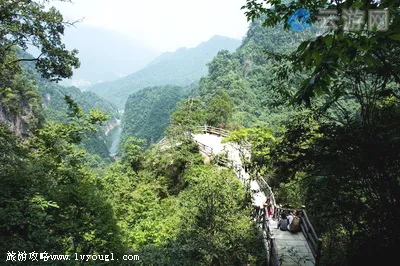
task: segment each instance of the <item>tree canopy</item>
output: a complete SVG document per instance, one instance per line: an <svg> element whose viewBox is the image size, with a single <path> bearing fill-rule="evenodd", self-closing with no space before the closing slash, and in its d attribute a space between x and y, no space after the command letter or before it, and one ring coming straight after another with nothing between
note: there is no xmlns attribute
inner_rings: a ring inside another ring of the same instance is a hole
<svg viewBox="0 0 400 266"><path fill-rule="evenodd" d="M73 68L79 66L75 51L67 51L61 41L64 27L72 23L66 22L55 8L46 7L51 1L0 1L0 119L0 256L3 260L8 251L46 251L50 254L114 254L118 259L123 254L139 254L141 265L261 265L265 260L264 243L251 218L251 196L231 169L208 163L191 137L194 127L206 124L217 126L224 125L231 132L225 141L239 144L241 157L252 178L263 177L273 189L277 202L291 208L306 206L309 217L322 242L321 265L348 265L390 263L395 258L400 236L398 224L400 192L399 61L399 2L394 0L371 1L363 0L313 1L247 0L243 8L251 24L241 46L234 52L220 51L208 65L208 73L194 86L187 88L168 85L144 89L130 96L123 119L124 135L116 161L105 163L92 154L91 146L101 149L104 142L100 132L109 115L118 118L117 108L92 94L81 92L76 88L64 88L48 81L70 76ZM338 26L321 33L316 31L319 9L331 9L343 14L348 8L357 8L366 13L371 9L388 10L390 15L388 29L384 31L368 27L366 20L359 31L346 31L343 18L338 21ZM312 28L301 32L291 31L287 20L299 7L310 10ZM43 54L35 58L23 52L30 44L38 47ZM168 138L168 145L151 144L164 135ZM246 157L244 148L251 153L251 158ZM89 138L93 145L83 145ZM110 114L94 109L99 107Z"/></svg>
<svg viewBox="0 0 400 266"><path fill-rule="evenodd" d="M50 3L51 0L40 2L32 0L2 0L0 3L0 19L2 26L0 37L1 45L0 52L2 76L4 75L3 68L18 68L18 62L27 61L34 61L37 68L44 78L55 80L63 78L71 77L73 68L79 67L79 62L76 50L70 51L66 50L61 38L64 32L65 26L74 24L74 22L69 22L64 20L60 12L53 7L46 10L45 4ZM30 46L34 46L40 50L40 55L36 58L16 58L15 51L16 45L25 51Z"/></svg>

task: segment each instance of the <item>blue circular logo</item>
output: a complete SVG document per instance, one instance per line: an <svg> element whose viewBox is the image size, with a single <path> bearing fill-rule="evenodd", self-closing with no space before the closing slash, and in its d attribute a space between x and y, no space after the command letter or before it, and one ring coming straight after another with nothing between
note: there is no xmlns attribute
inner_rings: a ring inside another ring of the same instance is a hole
<svg viewBox="0 0 400 266"><path fill-rule="evenodd" d="M293 31L298 32L302 31L308 28L311 28L311 25L306 22L310 19L310 13L307 9L301 8L299 9L289 17L288 22L289 25Z"/></svg>

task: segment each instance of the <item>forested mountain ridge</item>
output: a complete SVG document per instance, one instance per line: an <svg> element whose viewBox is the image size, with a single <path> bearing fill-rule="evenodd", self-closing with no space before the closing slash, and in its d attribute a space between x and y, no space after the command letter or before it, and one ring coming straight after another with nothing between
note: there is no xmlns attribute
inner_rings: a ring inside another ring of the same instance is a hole
<svg viewBox="0 0 400 266"><path fill-rule="evenodd" d="M285 118L290 108L282 107L282 103L287 102L289 97L276 91L278 83L274 78L274 72L277 68L274 59L265 52L290 54L301 42L316 35L312 32L303 32L297 33L285 31L282 25L271 28L262 27L261 19L252 22L247 33L240 46L233 52L221 51L207 64L209 73L200 80L199 85L193 93L194 98L198 98L196 110L192 115L197 118L192 123L198 125L207 124L219 127L220 125L229 123L231 128L236 128L268 125L272 127L280 120ZM180 109L179 107L176 114L183 118L186 111L179 115ZM181 105L184 111L186 106ZM289 88L287 94L291 93Z"/></svg>
<svg viewBox="0 0 400 266"><path fill-rule="evenodd" d="M116 106L109 102L101 98L94 93L93 92L83 91L76 87L66 87L44 81L41 81L38 86L38 90L41 94L43 99L44 110L47 119L52 119L57 121L61 121L65 120L68 107L65 101L65 95L69 96L78 104L82 107L85 112L94 109L98 109L103 111L109 114L110 118L109 122L112 123L121 118Z"/></svg>
<svg viewBox="0 0 400 266"><path fill-rule="evenodd" d="M105 121L103 126L98 126L98 131L94 134L90 133L90 138L85 139L83 142L88 152L94 154L98 155L107 161L109 160L109 148L112 144L107 142L106 135L112 126L113 128L121 118L117 108L112 104L101 98L92 92L82 91L78 88L74 87L65 87L52 83L41 81L38 86L38 90L42 96L43 106L43 112L45 120L52 120L64 123L68 121L68 104L66 103L65 96L69 96L73 100L87 113L91 110L96 109L101 111L109 115L109 118Z"/></svg>
<svg viewBox="0 0 400 266"><path fill-rule="evenodd" d="M227 50L219 51L211 61L207 63L208 73L200 80L200 84L192 90L191 97L199 96L203 102L201 106L197 106L200 112L196 117L202 120L192 122L194 126L206 124L217 126L227 123L227 118L234 117L228 121L236 127L270 123L271 124L282 117L281 108L266 108L265 104L280 101L273 89L272 76L273 61L268 59L265 50L290 53L302 40L312 35L311 33L300 33L296 34L285 31L280 27L269 29L261 26L261 21L256 21L250 25L249 29L240 46L232 53ZM150 141L150 139L159 140L162 136L166 127L158 124L165 125L169 119L170 108L158 108L169 101L169 93L175 94L171 87L167 87L164 93L160 87L147 92L147 88L131 95L126 103L125 112L123 122L124 127L123 134L125 139L130 135ZM171 53L163 55L169 58L173 55L179 58L179 53L175 55ZM149 114L150 110L157 110L157 116ZM181 114L184 118L186 110ZM180 94L182 101L184 95ZM144 116L149 118L143 120ZM174 102L179 98L174 98ZM167 113L162 114L162 110Z"/></svg>
<svg viewBox="0 0 400 266"><path fill-rule="evenodd" d="M102 83L88 88L103 98L108 99L120 108L123 108L129 95L137 91L146 87L169 85L188 86L197 81L207 73L207 69L206 64L216 55L218 51L225 49L232 51L236 49L240 44L240 40L232 39L227 37L215 36L208 41L204 42L193 48L181 48L172 53L168 52L163 54L150 63L145 68L123 78L118 79L114 81Z"/></svg>
<svg viewBox="0 0 400 266"><path fill-rule="evenodd" d="M130 95L127 101L122 121L123 129L121 140L122 144L129 136L133 136L137 138L146 140L148 144L158 142L162 137L170 121L170 113L175 109L177 102L189 96L191 89L176 86L169 85L165 86L146 88Z"/></svg>

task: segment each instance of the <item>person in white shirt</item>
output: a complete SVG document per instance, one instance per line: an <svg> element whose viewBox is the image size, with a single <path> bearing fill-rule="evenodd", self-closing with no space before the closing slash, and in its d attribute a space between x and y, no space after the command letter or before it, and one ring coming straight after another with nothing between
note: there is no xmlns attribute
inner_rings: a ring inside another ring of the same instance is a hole
<svg viewBox="0 0 400 266"><path fill-rule="evenodd" d="M254 218L255 218L259 219L262 212L261 211L265 202L265 197L262 192L258 189L253 189L252 192L252 203L254 210Z"/></svg>
<svg viewBox="0 0 400 266"><path fill-rule="evenodd" d="M288 221L288 227L287 225L289 232L290 230L290 226L292 222L294 217L291 211L290 213L287 217Z"/></svg>

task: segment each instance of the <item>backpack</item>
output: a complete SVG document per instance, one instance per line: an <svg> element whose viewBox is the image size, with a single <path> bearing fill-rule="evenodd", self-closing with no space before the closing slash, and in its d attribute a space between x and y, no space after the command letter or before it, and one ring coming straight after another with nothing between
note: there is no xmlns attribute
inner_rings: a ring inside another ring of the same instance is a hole
<svg viewBox="0 0 400 266"><path fill-rule="evenodd" d="M297 232L301 231L300 222L300 218L296 216L293 219L291 224L290 225L290 231L293 232Z"/></svg>

